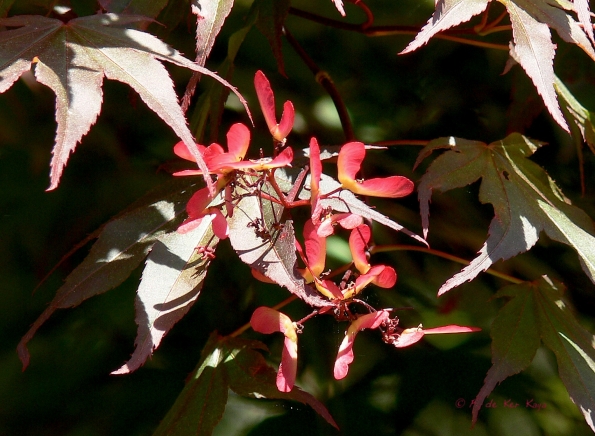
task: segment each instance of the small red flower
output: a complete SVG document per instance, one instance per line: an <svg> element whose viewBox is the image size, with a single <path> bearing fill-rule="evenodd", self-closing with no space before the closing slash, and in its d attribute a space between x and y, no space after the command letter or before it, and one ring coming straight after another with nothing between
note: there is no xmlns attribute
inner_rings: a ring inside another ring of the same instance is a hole
<svg viewBox="0 0 595 436"><path fill-rule="evenodd" d="M334 227L338 224L342 227L346 229L353 229L359 226L363 223L363 218L358 215L350 213L340 213L332 215L330 214L323 219L320 224L317 231L318 235L322 237L328 237L334 233Z"/></svg>
<svg viewBox="0 0 595 436"><path fill-rule="evenodd" d="M356 335L362 330L367 328L372 329L378 328L382 323L388 319L390 313L386 310L381 310L379 311L360 316L354 321L350 325L340 346L334 367L334 377L338 380L342 379L347 375L350 365L354 359L353 346Z"/></svg>
<svg viewBox="0 0 595 436"><path fill-rule="evenodd" d="M228 173L234 169L228 166L243 160L248 149L250 141L250 131L246 126L240 123L237 123L231 126L227 134L228 152L225 152L221 145L214 143L207 147L203 145L196 144L202 154L210 174L218 174L222 175ZM195 160L186 146L183 142L178 142L174 147L174 153L181 158L195 162ZM175 176L186 176L203 174L200 170L185 170L172 174Z"/></svg>
<svg viewBox="0 0 595 436"><path fill-rule="evenodd" d="M275 98L269 82L263 72L259 70L255 73L254 83L257 95L266 123L273 138L279 142L284 142L285 139L292 130L295 117L295 113L293 105L289 100L285 102L280 122L277 124L275 112Z"/></svg>
<svg viewBox="0 0 595 436"><path fill-rule="evenodd" d="M282 358L277 375L276 385L280 392L288 392L292 390L295 382L297 371L297 331L296 326L287 315L268 307L263 306L256 309L251 317L250 324L255 331L265 334L270 334L276 332L282 332L285 336Z"/></svg>
<svg viewBox="0 0 595 436"><path fill-rule="evenodd" d="M338 178L344 188L349 190L356 194L380 197L396 198L408 195L413 191L414 185L412 181L405 177L401 176L394 176L364 180L358 180L355 178L360 169L366 152L364 144L360 142L351 142L344 145L340 150L337 163L338 171Z"/></svg>

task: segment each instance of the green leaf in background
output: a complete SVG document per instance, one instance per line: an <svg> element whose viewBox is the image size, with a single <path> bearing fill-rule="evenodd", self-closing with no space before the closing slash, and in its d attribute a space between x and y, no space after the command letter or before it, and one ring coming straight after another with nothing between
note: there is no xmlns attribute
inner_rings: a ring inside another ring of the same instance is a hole
<svg viewBox="0 0 595 436"><path fill-rule="evenodd" d="M199 296L212 256L210 255L214 250L219 240L211 231L211 221L205 220L197 228L187 234L180 234L175 231L163 235L155 242L147 259L135 303L138 332L135 342L136 348L129 361L112 374L123 374L131 372L140 367L159 345L162 339L168 332L188 311Z"/></svg>
<svg viewBox="0 0 595 436"><path fill-rule="evenodd" d="M476 258L465 268L442 285L438 292L438 296L461 284L474 278L498 260L504 260L528 250L537 242L540 232L544 231L552 239L570 246L578 253L583 270L595 284L595 241L592 221L582 210L571 205L554 182L541 167L528 159L542 144L518 134L512 134L503 140L489 144L450 137L433 140L421 151L416 162L416 166L435 150L445 148L450 149L434 160L422 178L418 190L424 235L427 236L429 221L429 203L433 190L446 191L471 184L481 178L479 198L482 203L493 204L495 216L489 226L489 236Z"/></svg>
<svg viewBox="0 0 595 436"><path fill-rule="evenodd" d="M54 299L19 342L18 353L24 367L28 366L30 356L26 345L40 327L53 313L56 309L74 307L89 298L107 291L122 283L147 255L153 246L162 236L175 230L181 221L185 212L185 205L193 193L186 182L185 188L179 189L180 180L175 182L173 192L147 204L140 202L137 206L106 224L99 234L98 239L83 262L69 274L63 286L59 288Z"/></svg>
<svg viewBox="0 0 595 436"><path fill-rule="evenodd" d="M595 128L593 124L594 113L588 110L580 104L560 79L556 75L554 86L562 103L562 109L571 127L575 126L580 132L580 136L587 144L592 152L595 154Z"/></svg>
<svg viewBox="0 0 595 436"><path fill-rule="evenodd" d="M229 346L233 344L237 348L241 348L241 352L237 353L235 358L230 364L228 369L230 388L239 395L254 398L292 400L309 405L332 426L338 430L338 426L324 405L310 394L296 386L289 392L280 392L276 384L276 371L267 364L261 353L255 350L266 350L265 346L256 341L249 341L239 338L228 339Z"/></svg>
<svg viewBox="0 0 595 436"><path fill-rule="evenodd" d="M332 426L338 429L337 425L324 405L309 394L296 387L290 392L280 392L276 386L276 374L274 369L267 365L261 353L255 350L267 350L262 342L231 337L220 338L217 334L212 334L203 351L201 361L188 380L182 392L154 434L154 436L210 435L223 414L227 400L229 388L239 395L254 398L292 400L309 405Z"/></svg>
<svg viewBox="0 0 595 436"><path fill-rule="evenodd" d="M1 18L5 17L13 4L15 0L0 0L0 18Z"/></svg>
<svg viewBox="0 0 595 436"><path fill-rule="evenodd" d="M223 346L217 334L212 334L202 352L201 360L197 367L189 377L184 388L167 414L155 432L153 436L185 436L190 434L200 436L206 436L211 435L213 430L222 417L228 397L229 381L225 363L229 360L233 360L238 350L228 348Z"/></svg>
<svg viewBox="0 0 595 436"><path fill-rule="evenodd" d="M595 431L594 421L595 415L595 352L593 336L579 324L562 299L564 289L564 285L545 276L536 281L503 287L495 296L512 298L500 311L492 326L492 366L488 372L483 386L475 399L473 410L473 421L475 422L483 401L492 392L496 385L508 377L522 371L530 364L541 341L554 352L557 360L559 374L573 401L581 411L590 427Z"/></svg>

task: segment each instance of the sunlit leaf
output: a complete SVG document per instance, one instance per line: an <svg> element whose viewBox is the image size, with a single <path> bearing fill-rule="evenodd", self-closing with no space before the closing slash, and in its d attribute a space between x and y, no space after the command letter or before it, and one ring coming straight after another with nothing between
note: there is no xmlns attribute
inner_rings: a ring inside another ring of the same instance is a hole
<svg viewBox="0 0 595 436"><path fill-rule="evenodd" d="M549 111L558 124L568 131L568 128L559 106L553 86L554 79L553 60L555 53L555 46L552 41L548 25L538 21L514 2L507 2L506 4L513 27L514 45L511 45L511 55L520 64L531 79Z"/></svg>
<svg viewBox="0 0 595 436"><path fill-rule="evenodd" d="M424 235L427 235L429 219L429 201L433 190L445 191L470 184L481 178L479 198L482 203L493 204L495 216L489 226L489 237L476 258L465 268L446 282L439 290L439 295L473 278L490 267L495 261L507 259L528 250L537 242L540 232L544 231L550 238L568 245L577 252L583 269L590 279L595 283L595 241L592 221L582 210L571 205L554 182L542 168L528 159L543 144L526 138L518 134L512 134L503 140L489 144L450 137L434 140L421 151L416 163L420 162L435 150L444 148L451 149L435 159L422 178L418 190Z"/></svg>
<svg viewBox="0 0 595 436"><path fill-rule="evenodd" d="M169 74L158 60L167 61L215 78L236 92L229 84L215 74L181 56L178 52L150 34L122 26L147 20L138 16L109 14L99 14L71 20L66 24L59 20L40 16L18 16L0 20L0 25L18 28L0 32L0 92L5 92L35 62L35 75L38 80L52 89L56 96L56 119L58 126L51 167L51 181L49 189L56 188L70 154L97 119L102 105L102 83L104 77L126 83L138 92L143 101L167 123L193 152L194 157L203 171L207 169L197 149L177 100Z"/></svg>
<svg viewBox="0 0 595 436"><path fill-rule="evenodd" d="M215 249L219 239L213 235L210 221L204 220L199 227L190 232L182 234L175 231L164 235L155 242L147 259L135 303L138 332L135 342L136 348L129 361L112 374L121 374L131 372L140 367L159 345L162 339L174 325L178 321L186 314L199 296L211 259L209 252Z"/></svg>
<svg viewBox="0 0 595 436"><path fill-rule="evenodd" d="M474 16L483 12L486 8L490 0L438 0L436 3L436 9L432 17L416 36L415 38L400 54L412 52L428 42L437 33L468 21Z"/></svg>
<svg viewBox="0 0 595 436"><path fill-rule="evenodd" d="M282 206L269 200L259 201L258 195L246 195L246 191L238 187L236 195L245 195L238 203L233 216L229 221L230 232L229 237L232 246L243 262L290 291L308 304L318 307L322 307L332 305L329 301L322 298L313 288L306 284L303 278L296 268L297 259L295 245L295 237L292 220L282 220ZM264 184L262 191L274 196L274 192L268 184Z"/></svg>
<svg viewBox="0 0 595 436"><path fill-rule="evenodd" d="M346 190L342 190L338 193L328 198L319 200L323 208L330 207L335 211L340 212L348 212L362 216L364 218L372 220L395 230L402 232L425 245L427 245L424 239L387 217L357 198L351 191ZM321 176L320 185L321 194L326 194L337 190L342 187L339 182L330 176L323 173ZM302 189L299 194L299 198L309 200L310 198L310 191L306 189ZM305 186L309 186L309 178L305 181Z"/></svg>
<svg viewBox="0 0 595 436"><path fill-rule="evenodd" d="M582 139L587 143L591 150L595 153L595 128L592 121L595 117L594 113L586 109L572 94L560 79L556 76L554 86L558 94L561 101L563 110L568 119L569 123L572 128L572 124L576 125L580 132Z"/></svg>

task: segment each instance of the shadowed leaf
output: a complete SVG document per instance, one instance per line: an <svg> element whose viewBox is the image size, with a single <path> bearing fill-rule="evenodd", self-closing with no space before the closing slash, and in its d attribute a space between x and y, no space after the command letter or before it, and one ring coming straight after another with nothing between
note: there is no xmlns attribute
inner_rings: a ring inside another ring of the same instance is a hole
<svg viewBox="0 0 595 436"><path fill-rule="evenodd" d="M19 342L17 351L25 369L28 365L30 356L26 346L39 328L53 313L56 309L74 307L90 297L107 291L122 283L147 255L160 237L175 230L185 214L185 205L193 192L186 183L186 188L178 189L147 204L141 203L106 224L99 234L98 239L83 262L69 274L63 286L59 288L54 299ZM180 186L179 180L173 186Z"/></svg>
<svg viewBox="0 0 595 436"><path fill-rule="evenodd" d="M492 326L492 366L488 372L485 382L476 399L473 409L473 421L475 422L480 408L484 400L492 391L496 385L508 377L521 371L530 364L541 341L554 352L557 360L559 374L573 401L581 411L590 427L595 431L595 352L593 336L580 326L562 299L563 293L565 289L563 285L544 276L537 281L504 287L495 296L512 298L501 310Z"/></svg>
<svg viewBox="0 0 595 436"><path fill-rule="evenodd" d="M435 159L422 178L418 190L424 235L428 233L429 201L433 190L437 189L443 192L468 185L481 178L479 198L482 203L493 204L495 216L489 226L489 237L476 258L465 268L442 285L438 293L440 295L465 282L473 279L497 261L506 259L528 250L537 242L540 232L544 231L552 239L568 245L577 252L584 271L595 283L595 241L592 221L582 210L571 205L553 181L542 168L528 159L543 144L526 138L518 134L512 134L503 140L489 144L450 137L433 140L419 154L416 165L437 149L446 148L451 149Z"/></svg>

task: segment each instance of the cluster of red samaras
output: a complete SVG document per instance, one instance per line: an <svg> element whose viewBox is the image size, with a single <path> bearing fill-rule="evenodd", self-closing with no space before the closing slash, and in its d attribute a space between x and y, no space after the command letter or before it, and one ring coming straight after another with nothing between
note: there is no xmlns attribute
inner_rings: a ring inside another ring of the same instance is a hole
<svg viewBox="0 0 595 436"><path fill-rule="evenodd" d="M322 207L321 201L333 194L320 192L320 180L322 172L319 143L313 137L310 142L310 170L311 218L303 225L304 248L296 241L296 249L305 263L305 268L300 271L307 283L312 283L321 294L338 304L354 297L371 283L384 288L392 288L396 282L397 276L393 267L382 265L370 265L366 254L371 237L371 231L361 216L349 213L333 213ZM206 187L193 194L186 207L188 217L177 230L182 233L189 232L208 219L216 236L223 239L229 234L227 219L219 207L208 206L221 191L225 191L225 206L228 217L233 213L231 182L235 171L253 172L264 171L291 165L293 150L287 145L276 157L244 160L250 141L250 131L244 124L238 123L231 126L227 134L228 151L215 142L208 147L196 144L204 159L210 174L217 175L214 194ZM335 379L344 379L354 358L352 348L356 334L363 329L380 329L386 342L399 348L414 344L426 334L472 332L480 329L453 325L430 329L415 328L405 329L397 327L398 319L389 319L389 310L381 310L358 316L350 325L339 350L334 369ZM362 142L350 142L342 146L337 159L338 178L342 188L361 195L391 198L399 198L410 194L414 188L413 182L406 177L396 176L363 180L355 178L360 171L366 150ZM298 326L287 315L267 307L260 307L252 314L251 323L254 330L263 333L282 332L285 336L282 359L277 378L277 386L280 391L290 391L294 385L297 369L297 342ZM358 273L354 274L355 280L348 282L343 280L339 285L325 277L326 239L337 225L350 230L349 244L354 266ZM280 123L276 120L274 95L269 82L262 72L257 71L254 82L259 102L270 132L275 141L284 146L288 135L292 131L295 115L293 104L289 101L285 102ZM182 141L174 145L174 153L184 159L195 162L194 157ZM173 174L177 176L198 175L203 173L199 170L185 170Z"/></svg>

